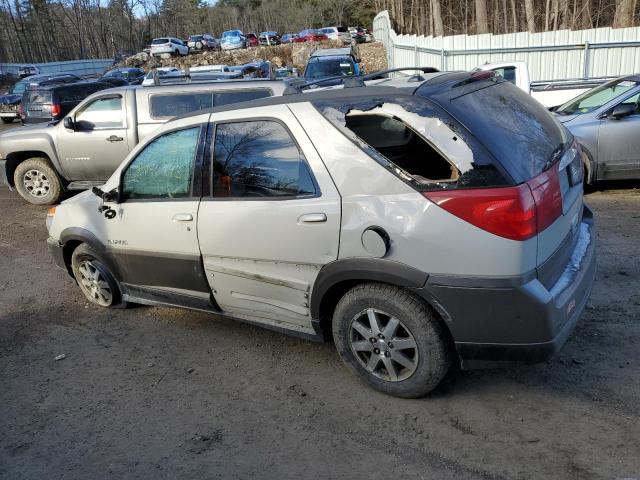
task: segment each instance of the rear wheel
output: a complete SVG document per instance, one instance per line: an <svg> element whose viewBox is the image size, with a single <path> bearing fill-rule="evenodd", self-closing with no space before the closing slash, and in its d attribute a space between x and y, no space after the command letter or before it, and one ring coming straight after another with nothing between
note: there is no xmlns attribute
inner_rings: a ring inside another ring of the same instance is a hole
<svg viewBox="0 0 640 480"><path fill-rule="evenodd" d="M62 184L57 174L50 165L47 159L39 157L25 160L18 165L14 173L14 183L18 192L24 199L33 204L42 205L49 205L58 202L62 193Z"/></svg>
<svg viewBox="0 0 640 480"><path fill-rule="evenodd" d="M114 276L99 255L88 244L81 244L74 250L71 260L72 272L82 292L89 301L96 305L109 308L121 308L127 305L122 299L120 287Z"/></svg>
<svg viewBox="0 0 640 480"><path fill-rule="evenodd" d="M408 291L389 285L370 283L360 285L352 289L339 301L333 316L333 335L336 346L344 363L366 383L376 389L391 395L408 398L416 398L426 395L440 383L449 369L451 357L446 333L438 317L423 300Z"/></svg>

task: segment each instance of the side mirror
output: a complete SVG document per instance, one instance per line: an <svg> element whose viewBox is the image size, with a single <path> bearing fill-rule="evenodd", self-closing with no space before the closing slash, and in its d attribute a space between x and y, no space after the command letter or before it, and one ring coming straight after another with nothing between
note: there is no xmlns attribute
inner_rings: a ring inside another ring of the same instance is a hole
<svg viewBox="0 0 640 480"><path fill-rule="evenodd" d="M633 114L636 112L636 104L618 104L609 116L609 118L617 120Z"/></svg>
<svg viewBox="0 0 640 480"><path fill-rule="evenodd" d="M64 127L71 130L75 130L75 123L72 117L68 116L66 117L65 117L63 121Z"/></svg>
<svg viewBox="0 0 640 480"><path fill-rule="evenodd" d="M102 199L103 201L110 202L114 202L119 203L119 193L117 188L110 191L106 192L97 187L93 187L91 191L95 195Z"/></svg>

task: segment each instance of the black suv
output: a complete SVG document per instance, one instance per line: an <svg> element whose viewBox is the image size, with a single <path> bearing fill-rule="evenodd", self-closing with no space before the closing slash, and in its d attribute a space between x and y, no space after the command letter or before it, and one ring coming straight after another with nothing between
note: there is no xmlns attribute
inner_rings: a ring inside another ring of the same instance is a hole
<svg viewBox="0 0 640 480"><path fill-rule="evenodd" d="M60 120L85 98L95 92L113 87L111 83L96 81L81 81L76 83L66 84L49 84L37 86L28 86L23 95L20 115L23 124L45 123Z"/></svg>

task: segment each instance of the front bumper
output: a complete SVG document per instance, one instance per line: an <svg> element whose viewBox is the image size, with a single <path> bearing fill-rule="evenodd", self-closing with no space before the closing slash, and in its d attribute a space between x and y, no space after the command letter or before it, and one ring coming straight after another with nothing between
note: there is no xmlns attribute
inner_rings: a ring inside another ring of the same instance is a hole
<svg viewBox="0 0 640 480"><path fill-rule="evenodd" d="M12 191L12 187L8 180L7 176L6 165L6 160L2 159L0 159L0 184L6 185Z"/></svg>
<svg viewBox="0 0 640 480"><path fill-rule="evenodd" d="M221 49L224 50L229 50L240 49L243 47L242 43L235 43L231 44L221 44Z"/></svg>
<svg viewBox="0 0 640 480"><path fill-rule="evenodd" d="M438 309L449 327L464 368L480 368L512 362L536 363L547 360L560 350L574 329L586 305L595 279L596 265L596 232L591 211L586 207L580 226L583 241L577 243L563 274L551 288L544 287L535 271L522 277L506 279L460 279L456 281L433 276L428 279L426 286L418 291Z"/></svg>
<svg viewBox="0 0 640 480"><path fill-rule="evenodd" d="M47 243L48 250L53 259L55 264L66 272L69 272L64 257L62 244L57 240L48 236Z"/></svg>
<svg viewBox="0 0 640 480"><path fill-rule="evenodd" d="M16 111L0 111L0 118L12 118L16 119L20 117L18 112Z"/></svg>

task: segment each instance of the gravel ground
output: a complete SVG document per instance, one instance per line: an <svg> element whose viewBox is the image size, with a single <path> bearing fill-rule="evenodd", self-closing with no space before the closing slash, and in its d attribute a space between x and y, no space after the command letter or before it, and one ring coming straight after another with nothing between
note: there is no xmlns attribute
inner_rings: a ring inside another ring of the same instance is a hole
<svg viewBox="0 0 640 480"><path fill-rule="evenodd" d="M342 366L332 346L314 344L213 316L175 309L142 307L115 312L88 306L75 284L53 265L46 250L45 208L27 205L14 193L0 186L0 479L55 479L332 478L543 479L640 478L640 241L640 184L610 184L586 198L596 213L599 247L599 271L589 307L563 350L550 363L506 369L452 373L434 394L422 400L401 400L382 395L363 386Z"/></svg>

